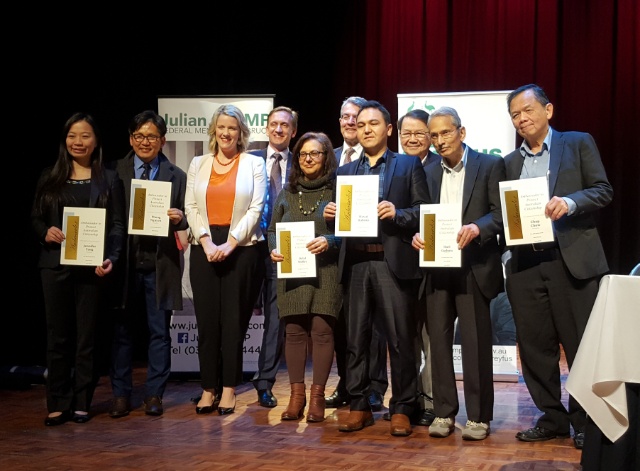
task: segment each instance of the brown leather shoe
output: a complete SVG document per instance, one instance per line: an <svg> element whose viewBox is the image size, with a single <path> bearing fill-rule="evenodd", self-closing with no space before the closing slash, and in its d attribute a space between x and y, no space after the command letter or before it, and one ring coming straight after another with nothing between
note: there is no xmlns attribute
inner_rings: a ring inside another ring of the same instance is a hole
<svg viewBox="0 0 640 471"><path fill-rule="evenodd" d="M358 431L368 426L372 426L374 423L373 415L371 411L350 411L349 415L345 420L340 423L338 427L339 431L348 432Z"/></svg>
<svg viewBox="0 0 640 471"><path fill-rule="evenodd" d="M395 413L391 417L390 431L391 435L396 436L407 436L412 433L412 429L409 417L404 414Z"/></svg>

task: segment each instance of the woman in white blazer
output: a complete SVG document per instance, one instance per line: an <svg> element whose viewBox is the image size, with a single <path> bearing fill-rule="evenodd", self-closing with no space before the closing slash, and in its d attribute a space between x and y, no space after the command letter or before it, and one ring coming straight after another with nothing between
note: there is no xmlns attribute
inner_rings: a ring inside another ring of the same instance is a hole
<svg viewBox="0 0 640 471"><path fill-rule="evenodd" d="M264 159L247 153L250 131L242 111L233 105L224 104L215 111L208 129L210 153L193 158L188 169L185 209L192 235L189 273L193 294L194 309L198 327L198 352L203 393L196 407L197 414L213 413L215 401L219 398L218 412L221 416L235 411L235 387L242 382L243 342L265 271L256 243L263 239L260 222L267 192L267 179Z"/></svg>

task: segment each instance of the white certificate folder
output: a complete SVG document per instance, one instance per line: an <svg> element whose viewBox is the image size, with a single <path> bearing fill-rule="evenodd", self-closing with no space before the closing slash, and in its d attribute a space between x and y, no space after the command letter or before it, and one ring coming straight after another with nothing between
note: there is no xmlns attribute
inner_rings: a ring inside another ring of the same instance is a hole
<svg viewBox="0 0 640 471"><path fill-rule="evenodd" d="M339 175L337 179L335 235L343 237L378 237L378 215L377 208L379 200L379 175L361 175L353 176Z"/></svg>
<svg viewBox="0 0 640 471"><path fill-rule="evenodd" d="M169 236L169 227L170 221L167 212L170 207L171 189L171 182L136 179L132 179L131 184L131 196L130 200L128 234L146 235L166 237Z"/></svg>
<svg viewBox="0 0 640 471"><path fill-rule="evenodd" d="M456 239L461 227L461 208L459 204L426 204L420 206L420 233L424 242L424 249L419 251L419 267L461 267L461 254Z"/></svg>
<svg viewBox="0 0 640 471"><path fill-rule="evenodd" d="M67 265L101 266L104 259L105 227L106 219L106 209L98 208L64 207L62 229L66 239L62 242L60 263Z"/></svg>
<svg viewBox="0 0 640 471"><path fill-rule="evenodd" d="M499 182L499 187L501 202L506 246L552 242L554 238L552 220L545 215L545 208L549 198L547 177L532 178Z"/></svg>
<svg viewBox="0 0 640 471"><path fill-rule="evenodd" d="M284 260L277 264L277 278L305 278L316 277L316 262L315 255L310 252L306 246L315 236L315 226L313 221L305 221L301 222L296 222L276 223L276 251L284 256Z"/></svg>

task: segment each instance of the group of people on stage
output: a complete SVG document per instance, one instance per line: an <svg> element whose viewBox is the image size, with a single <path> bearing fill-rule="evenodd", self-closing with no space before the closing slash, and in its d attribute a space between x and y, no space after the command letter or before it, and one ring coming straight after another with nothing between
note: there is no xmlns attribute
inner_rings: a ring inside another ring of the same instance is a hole
<svg viewBox="0 0 640 471"><path fill-rule="evenodd" d="M242 110L231 104L220 105L210 121L208 153L193 158L186 173L162 154L167 128L163 118L151 110L136 115L128 128L131 151L121 161L104 162L99 131L91 115L76 113L64 124L57 163L42 173L33 203L32 226L42 245L39 262L47 320L47 426L88 422L97 377L95 343L102 308L114 309L110 375L114 397L108 414L115 419L131 413L133 343L139 319L144 318L149 334L144 413L161 416L171 360L170 316L182 307L182 257L189 244L189 274L198 329L198 349L202 394L195 401L196 414L234 414L237 388L242 382L243 340L256 305L264 313L264 334L254 384L261 407L274 407L279 403L272 391L283 350L290 383L290 397L281 419L323 422L326 408L348 406L351 410L337 424L341 432L355 432L373 424L391 382L387 418L392 436L410 436L414 425L428 426L431 437L446 437L454 432L459 406L452 350L455 329L461 345L466 419L461 438L480 441L490 435L494 404L491 301L506 289L515 324L524 380L533 400L542 413L534 426L518 433L515 438L528 443L573 435L576 448L582 448L587 414L571 396L567 408L561 401L560 355L562 346L570 369L597 294L599 279L609 270L596 226L596 212L611 202L613 194L595 142L589 133L556 131L549 125L555 109L541 87L528 83L507 96L507 110L523 144L503 158L478 152L465 143L466 130L456 109L411 110L397 122L402 154L387 147L394 126L389 112L380 102L353 96L342 102L339 118L343 144L335 148L324 132L306 132L289 148L298 131L298 113L285 106L274 107L267 119L268 147L249 150L250 130ZM547 176L550 197L544 213L553 223L554 239L551 243L505 246L499 182ZM99 267L60 264L64 207L106 207L105 258ZM457 248L461 253L460 268L422 268L417 255L426 246L419 229L420 205L443 203L459 206L462 226L457 229ZM378 177L377 236L337 237L337 175ZM171 182L168 236L127 234L132 178ZM276 224L311 221L316 231L305 247L316 259L317 275L309 278L277 278L277 267L286 257L278 251ZM324 393L335 355L339 379L333 394ZM308 393L304 369L311 348L312 382Z"/></svg>

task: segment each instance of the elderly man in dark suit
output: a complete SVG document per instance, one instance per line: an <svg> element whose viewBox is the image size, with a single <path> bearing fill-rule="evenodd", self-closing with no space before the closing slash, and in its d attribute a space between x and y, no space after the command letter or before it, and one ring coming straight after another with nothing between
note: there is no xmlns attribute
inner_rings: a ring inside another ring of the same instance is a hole
<svg viewBox="0 0 640 471"><path fill-rule="evenodd" d="M517 433L518 440L529 442L568 437L572 425L574 432L574 445L579 449L583 447L586 412L571 396L567 410L561 401L560 343L563 347L569 369L571 367L597 295L600 278L609 270L596 225L595 213L612 202L613 190L608 180L596 145L591 135L578 132L560 132L550 128L549 121L553 114L553 107L542 88L534 84L527 84L513 91L507 97L508 109L515 129L524 140L520 147L505 157L507 180L547 176L551 198L545 208L546 216L553 221L554 241L546 244L520 245L511 248L512 256L507 266L506 288L514 316L523 376L534 403L543 413L534 427Z"/></svg>
<svg viewBox="0 0 640 471"><path fill-rule="evenodd" d="M128 212L131 200L131 180L135 178L171 182L170 208L168 214L170 222L166 236L129 235L126 244L126 257L118 267L123 285L123 296L122 309L117 310L115 316L115 329L112 347L111 382L114 396L109 413L113 419L128 415L131 409L133 340L141 335L134 330L142 325L146 325L149 333L147 377L145 385L144 410L147 415L157 416L163 414L162 399L170 373L171 355L170 321L173 310L182 310L182 286L181 251L177 244L176 232L189 228L184 213L184 200L186 188L186 173L161 153L167 129L164 119L152 110L147 110L135 116L129 127L129 139L132 149L125 158L116 161L115 167L124 184Z"/></svg>
<svg viewBox="0 0 640 471"><path fill-rule="evenodd" d="M427 327L431 343L435 418L429 429L430 436L445 437L455 430L455 417L460 410L452 354L456 316L461 332L461 347L463 371L463 383L467 420L461 436L467 440L483 440L490 434L494 398L493 381L492 329L490 315L490 302L503 288L501 257L498 236L503 229L499 189L499 182L505 178L505 167L502 157L475 152L464 143L466 132L455 108L442 107L430 114L429 127L431 140L442 160L429 164L425 171L432 202L460 205L462 225L457 235L458 248L461 252L461 268L429 268L426 279ZM424 249L424 240L417 232L412 243L415 249Z"/></svg>
<svg viewBox="0 0 640 471"><path fill-rule="evenodd" d="M347 337L347 389L350 396L350 415L339 423L339 430L345 432L357 431L374 423L371 405L367 397L370 385L368 356L374 322L384 334L388 345L391 373L392 395L389 405L391 415L390 434L397 436L406 436L412 433L409 417L415 412L416 404L417 372L415 366L416 325L415 306L421 273L416 255L411 248L411 237L418 227L419 205L429 203L424 171L419 161L413 157L395 153L388 149L387 142L393 128L388 110L377 101L366 101L357 116L358 139L364 150L358 159L338 168L338 175L374 175L379 177L378 235L374 237L344 237L339 257L339 274L346 287ZM324 213L329 220L335 218L336 204L330 202Z"/></svg>

